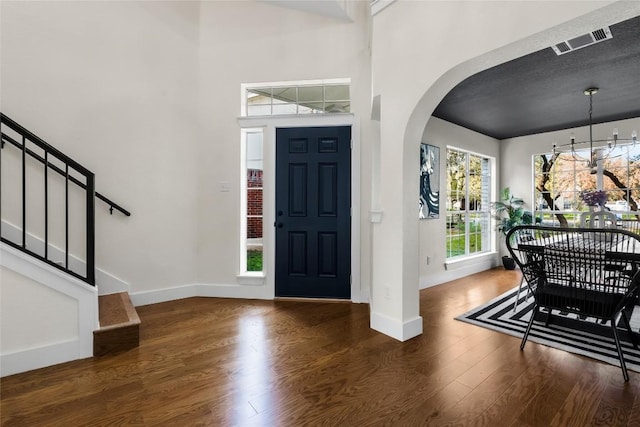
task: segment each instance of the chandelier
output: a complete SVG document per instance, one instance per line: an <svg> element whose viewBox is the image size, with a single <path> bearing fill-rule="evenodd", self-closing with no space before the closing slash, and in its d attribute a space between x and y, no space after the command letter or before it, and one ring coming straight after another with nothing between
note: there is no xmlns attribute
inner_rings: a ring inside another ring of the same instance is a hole
<svg viewBox="0 0 640 427"><path fill-rule="evenodd" d="M590 170L591 174L595 174L597 170L598 161L618 156L613 155L615 149L618 144L637 144L637 132L633 129L630 139L622 139L618 137L618 129L614 127L611 138L595 140L593 138L592 120L593 104L593 95L598 92L598 88L592 87L584 90L584 95L589 96L589 141L584 141L576 142L574 133L570 133L570 142L559 147L564 147L569 146L570 153L575 160L585 162ZM586 158L579 154L576 147L583 144L588 144L589 148L588 158ZM556 142L553 145L553 156L555 157L558 151ZM596 146L594 149L594 142Z"/></svg>

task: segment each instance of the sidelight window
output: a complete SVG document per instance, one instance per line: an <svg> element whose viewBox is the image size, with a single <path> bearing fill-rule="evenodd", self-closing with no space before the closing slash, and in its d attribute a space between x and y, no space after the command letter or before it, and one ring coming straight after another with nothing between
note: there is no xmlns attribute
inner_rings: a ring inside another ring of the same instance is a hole
<svg viewBox="0 0 640 427"><path fill-rule="evenodd" d="M247 129L242 132L243 146L242 155L243 161L242 192L243 196L241 209L242 213L241 238L241 272L261 272L263 268L263 151L263 134L261 129Z"/></svg>

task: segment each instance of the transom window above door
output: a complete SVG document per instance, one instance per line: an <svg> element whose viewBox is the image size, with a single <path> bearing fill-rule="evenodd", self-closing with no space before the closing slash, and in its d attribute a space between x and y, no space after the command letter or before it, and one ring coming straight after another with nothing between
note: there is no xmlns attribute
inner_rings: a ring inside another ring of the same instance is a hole
<svg viewBox="0 0 640 427"><path fill-rule="evenodd" d="M323 80L281 83L247 84L242 85L243 97L242 116L296 115L339 113L350 113L350 79L334 79L332 80Z"/></svg>

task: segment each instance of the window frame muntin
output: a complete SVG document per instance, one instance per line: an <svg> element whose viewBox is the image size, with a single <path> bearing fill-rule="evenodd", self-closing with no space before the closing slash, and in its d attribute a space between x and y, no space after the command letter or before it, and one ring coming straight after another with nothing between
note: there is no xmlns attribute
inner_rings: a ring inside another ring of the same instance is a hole
<svg viewBox="0 0 640 427"><path fill-rule="evenodd" d="M289 81L253 83L245 83L241 84L241 106L240 117L260 117L283 116L289 115L298 116L304 116L318 114L352 114L351 109L347 112L328 112L324 111L326 104L326 86L344 85L349 87L349 99L343 100L331 100L331 102L347 102L351 103L351 78L335 78L333 79L323 79L311 80ZM322 86L322 97L323 111L316 113L300 113L299 93L298 89L301 87L308 87L310 86ZM296 114L273 114L273 88L296 88ZM270 114L250 115L248 113L249 104L247 95L250 89L259 89L262 88L271 88L271 103L262 105L270 105Z"/></svg>
<svg viewBox="0 0 640 427"><path fill-rule="evenodd" d="M532 193L534 202L532 211L535 218L543 218L550 215L553 217L551 221L555 224L557 221L556 214L579 216L585 209L580 210L576 204L572 205L570 209L565 209L563 204L562 209L557 210L553 210L549 207L541 210L538 196L543 193L537 190L537 181L544 173L537 168L536 159L541 155L553 156L553 151L542 152L534 153L531 158L532 164ZM604 190L608 192L615 191L624 191L628 194L633 194L634 190L640 192L640 184L637 188L631 186L632 166L631 166L633 154L631 149L636 144L629 143L619 144L618 148L624 148L624 153L613 158L625 157L625 166L613 169L616 170L625 170L626 187L624 189ZM580 160L573 160L571 169L562 169L558 172L555 172L556 162L551 171L547 173L552 181L555 174L566 173L572 173L573 188L569 190L560 190L560 192L569 192L573 193L575 197L579 197L579 192L577 183L578 179L578 175L584 167L575 165L580 163ZM556 193L556 187L547 191L552 198ZM633 214L640 213L640 210L636 211L626 211L627 214ZM571 155L570 151L564 150L559 154ZM589 152L588 148L581 148L578 152ZM603 173L600 179L604 181L605 177ZM596 178L596 188L598 179ZM602 159L605 161L611 159Z"/></svg>
<svg viewBox="0 0 640 427"><path fill-rule="evenodd" d="M465 210L451 211L446 210L447 203L445 203L445 227L448 227L447 218L450 213L453 215L460 214L465 216L465 254L449 257L448 252L449 236L445 233L445 263L448 264L482 256L489 254L495 251L495 233L492 232L495 223L492 218L490 206L480 211L475 210L471 212L468 208L469 204L469 187L468 182L465 182ZM489 203L493 199L496 185L495 180L495 171L496 159L489 155L451 145L446 145L445 150L445 159L448 158L447 150L453 150L465 154L465 180L468 181L469 173L470 156L476 156L487 161L488 178L487 187L488 193L487 198ZM480 252L470 253L470 216L479 214L484 213L487 227L481 234L486 240L487 244L487 248ZM448 198L448 174L446 172L447 182L447 191L444 196ZM448 172L448 166L445 160L445 170Z"/></svg>

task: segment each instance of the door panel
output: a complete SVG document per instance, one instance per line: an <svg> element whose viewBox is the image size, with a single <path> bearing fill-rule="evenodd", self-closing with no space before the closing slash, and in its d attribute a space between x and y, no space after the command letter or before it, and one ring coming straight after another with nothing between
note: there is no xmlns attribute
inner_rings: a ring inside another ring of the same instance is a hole
<svg viewBox="0 0 640 427"><path fill-rule="evenodd" d="M308 186L307 171L307 164L289 164L289 215L297 217L307 217L307 190Z"/></svg>
<svg viewBox="0 0 640 427"><path fill-rule="evenodd" d="M351 234L350 206L351 202L351 151L350 147L351 127L315 127L311 128L282 128L276 130L276 286L276 296L328 298L350 298Z"/></svg>

